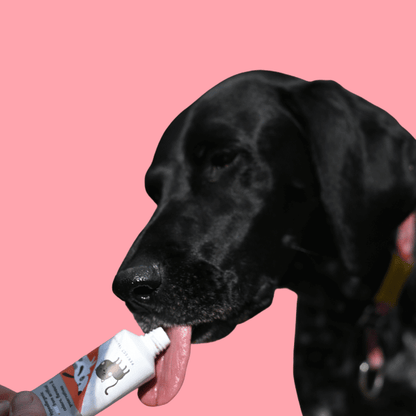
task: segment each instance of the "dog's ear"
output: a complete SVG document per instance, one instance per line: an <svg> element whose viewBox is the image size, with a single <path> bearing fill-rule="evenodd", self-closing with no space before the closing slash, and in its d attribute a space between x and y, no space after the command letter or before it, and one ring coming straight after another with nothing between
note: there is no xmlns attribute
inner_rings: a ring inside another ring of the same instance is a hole
<svg viewBox="0 0 416 416"><path fill-rule="evenodd" d="M349 273L365 276L380 259L380 254L393 246L397 227L416 207L416 143L413 137L392 117L388 113L346 90L333 81L316 81L298 86L282 96L294 115L303 131L305 141L310 150L320 188L320 196L334 233L339 252Z"/></svg>

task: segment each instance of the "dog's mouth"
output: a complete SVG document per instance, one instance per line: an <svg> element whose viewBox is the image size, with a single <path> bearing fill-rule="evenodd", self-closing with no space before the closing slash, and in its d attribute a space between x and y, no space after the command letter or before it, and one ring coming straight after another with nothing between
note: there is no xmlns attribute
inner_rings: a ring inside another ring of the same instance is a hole
<svg viewBox="0 0 416 416"><path fill-rule="evenodd" d="M141 402L149 406L157 406L166 404L174 398L181 388L184 381L191 350L191 343L198 343L214 341L227 335L234 329L235 325L230 325L226 323L206 323L193 326L189 325L172 326L164 328L171 341L169 348L160 355L156 361L156 375L151 381L140 387L138 394Z"/></svg>

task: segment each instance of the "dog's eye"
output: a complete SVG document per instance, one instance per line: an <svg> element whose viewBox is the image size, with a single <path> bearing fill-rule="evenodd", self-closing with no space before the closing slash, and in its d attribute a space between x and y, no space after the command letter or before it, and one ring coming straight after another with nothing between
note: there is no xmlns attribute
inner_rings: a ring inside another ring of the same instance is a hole
<svg viewBox="0 0 416 416"><path fill-rule="evenodd" d="M212 155L210 162L213 167L220 168L225 168L231 164L233 162L237 155L237 153L233 151L229 150L223 150Z"/></svg>

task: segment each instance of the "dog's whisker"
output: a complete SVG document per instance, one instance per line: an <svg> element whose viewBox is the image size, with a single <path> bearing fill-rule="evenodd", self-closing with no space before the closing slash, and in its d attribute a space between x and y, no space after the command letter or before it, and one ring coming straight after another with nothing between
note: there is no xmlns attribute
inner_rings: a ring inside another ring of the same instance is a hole
<svg viewBox="0 0 416 416"><path fill-rule="evenodd" d="M302 252L309 255L318 256L322 257L323 255L319 253L306 249L297 244L296 240L295 240L294 236L290 235L284 235L282 239L282 243L284 247L297 251Z"/></svg>

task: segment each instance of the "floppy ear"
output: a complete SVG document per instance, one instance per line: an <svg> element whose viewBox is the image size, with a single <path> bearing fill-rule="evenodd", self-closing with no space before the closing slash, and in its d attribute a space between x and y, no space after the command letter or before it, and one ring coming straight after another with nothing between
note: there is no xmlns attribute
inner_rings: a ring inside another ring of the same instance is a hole
<svg viewBox="0 0 416 416"><path fill-rule="evenodd" d="M315 81L292 89L284 98L301 126L307 146L309 146L320 187L320 197L333 231L341 258L349 273L359 276L367 275L382 258L386 259L387 250L393 250L396 228L416 206L416 143L413 137L404 129L388 113L346 90L333 81Z"/></svg>

